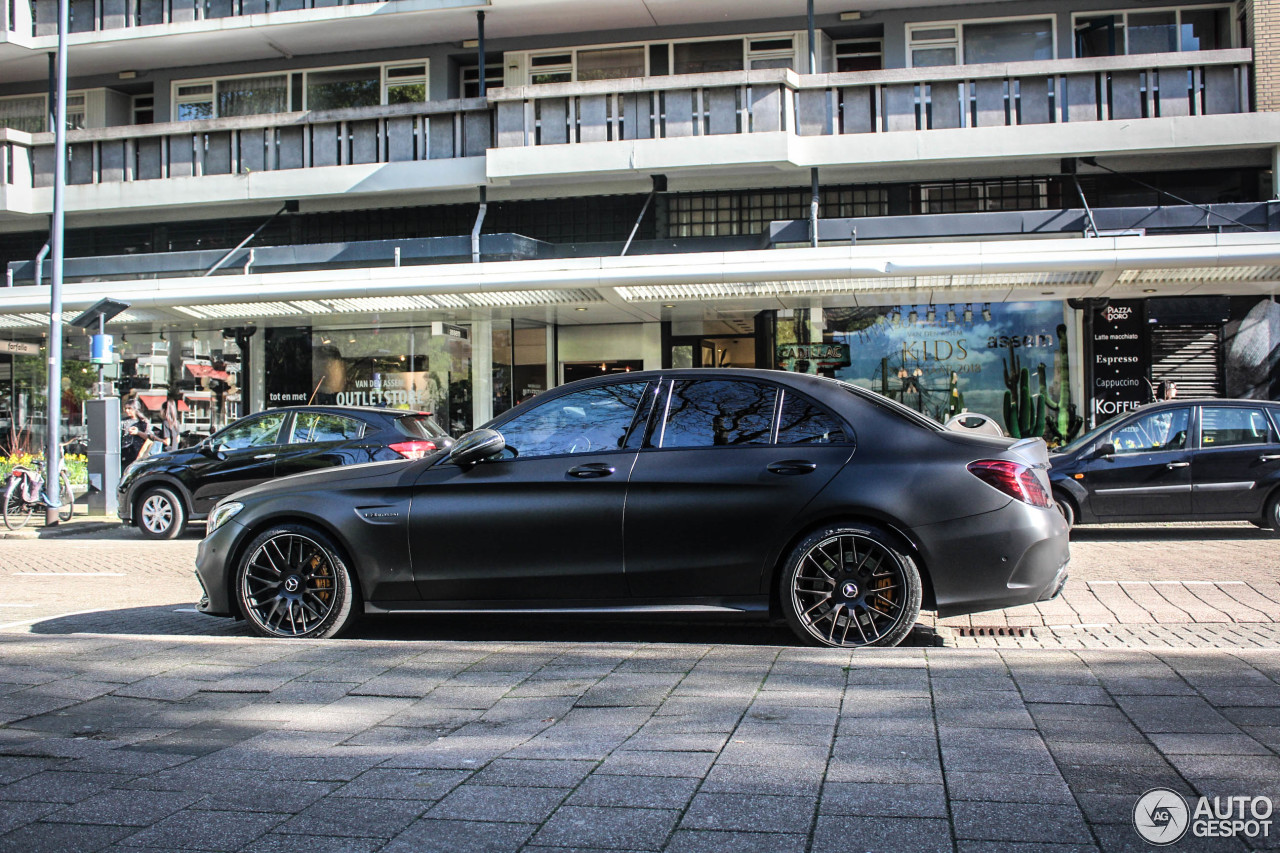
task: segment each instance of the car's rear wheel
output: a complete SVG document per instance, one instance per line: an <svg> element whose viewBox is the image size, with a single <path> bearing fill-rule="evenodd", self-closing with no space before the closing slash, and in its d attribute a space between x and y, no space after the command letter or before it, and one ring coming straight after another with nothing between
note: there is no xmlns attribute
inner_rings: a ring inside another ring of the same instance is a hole
<svg viewBox="0 0 1280 853"><path fill-rule="evenodd" d="M281 638L330 638L338 635L353 623L356 613L355 603L358 593L353 574L333 542L321 532L302 525L286 524L269 529L257 536L244 551L236 573L235 588L241 611L252 630L262 636Z"/></svg>
<svg viewBox="0 0 1280 853"><path fill-rule="evenodd" d="M185 528L186 522L185 506L179 496L169 487L156 487L146 492L138 502L135 516L138 528L145 537L153 539L173 539L180 535Z"/></svg>
<svg viewBox="0 0 1280 853"><path fill-rule="evenodd" d="M1280 489L1272 494L1268 500L1265 508L1261 526L1274 532L1280 535Z"/></svg>
<svg viewBox="0 0 1280 853"><path fill-rule="evenodd" d="M833 525L814 531L795 546L784 567L780 581L780 598L790 628L806 642L835 647L895 646L902 641L914 626L921 607L921 580L916 564L886 532L872 526Z"/></svg>

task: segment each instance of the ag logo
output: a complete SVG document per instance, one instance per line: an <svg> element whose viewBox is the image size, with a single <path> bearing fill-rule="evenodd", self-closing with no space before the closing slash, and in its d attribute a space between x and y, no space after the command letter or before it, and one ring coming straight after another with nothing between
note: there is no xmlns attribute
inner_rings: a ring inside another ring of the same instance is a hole
<svg viewBox="0 0 1280 853"><path fill-rule="evenodd" d="M1183 797L1174 791L1164 788L1154 788L1143 794L1136 803L1133 813L1133 822L1136 830L1145 841L1156 846L1166 846L1178 842L1187 832L1189 825L1189 810Z"/></svg>

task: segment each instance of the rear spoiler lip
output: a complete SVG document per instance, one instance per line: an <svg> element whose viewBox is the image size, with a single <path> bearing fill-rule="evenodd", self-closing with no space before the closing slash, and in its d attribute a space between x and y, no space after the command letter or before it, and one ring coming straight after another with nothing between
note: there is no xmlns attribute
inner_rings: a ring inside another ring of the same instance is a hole
<svg viewBox="0 0 1280 853"><path fill-rule="evenodd" d="M1014 454L1031 467L1041 469L1047 469L1051 466L1046 442L1040 437L1029 437L1015 442L1009 446L1008 452Z"/></svg>

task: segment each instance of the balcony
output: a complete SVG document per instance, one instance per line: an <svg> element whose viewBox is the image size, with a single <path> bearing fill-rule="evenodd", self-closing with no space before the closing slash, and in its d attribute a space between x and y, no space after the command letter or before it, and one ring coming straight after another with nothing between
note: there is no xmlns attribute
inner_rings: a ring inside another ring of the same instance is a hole
<svg viewBox="0 0 1280 853"><path fill-rule="evenodd" d="M1058 158L1088 155L1180 155L1190 168L1208 152L1223 160L1269 162L1280 138L1280 113L1249 113L1250 50L1220 51L800 76L786 69L613 80L493 89L487 98L73 131L69 134L68 209L72 213L380 193L383 204L433 191L491 185L557 186L570 176L587 181L647 183L650 173L754 180L751 173L807 185L809 167L821 167L828 179L878 180L893 174L931 175L948 163L962 170L1058 170ZM50 210L54 135L0 131L3 174L1 215L42 215Z"/></svg>
<svg viewBox="0 0 1280 853"><path fill-rule="evenodd" d="M389 193L476 186L484 182L483 155L492 142L491 111L483 98L299 113L278 114L74 131L68 133L68 211L301 198L369 192ZM54 160L53 135L0 131L7 196L5 210L34 214L51 204ZM28 209L18 204L26 189Z"/></svg>

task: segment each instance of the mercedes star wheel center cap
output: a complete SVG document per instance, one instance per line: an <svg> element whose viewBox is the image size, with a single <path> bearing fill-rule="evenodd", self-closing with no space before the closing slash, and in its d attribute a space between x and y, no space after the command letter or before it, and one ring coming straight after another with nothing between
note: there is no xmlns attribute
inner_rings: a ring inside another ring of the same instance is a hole
<svg viewBox="0 0 1280 853"><path fill-rule="evenodd" d="M297 592L300 584L298 578L295 576L291 576L286 579L284 585L285 591L292 593Z"/></svg>
<svg viewBox="0 0 1280 853"><path fill-rule="evenodd" d="M842 590L843 595L847 598L853 598L857 596L858 592L858 585L852 582L844 583Z"/></svg>

